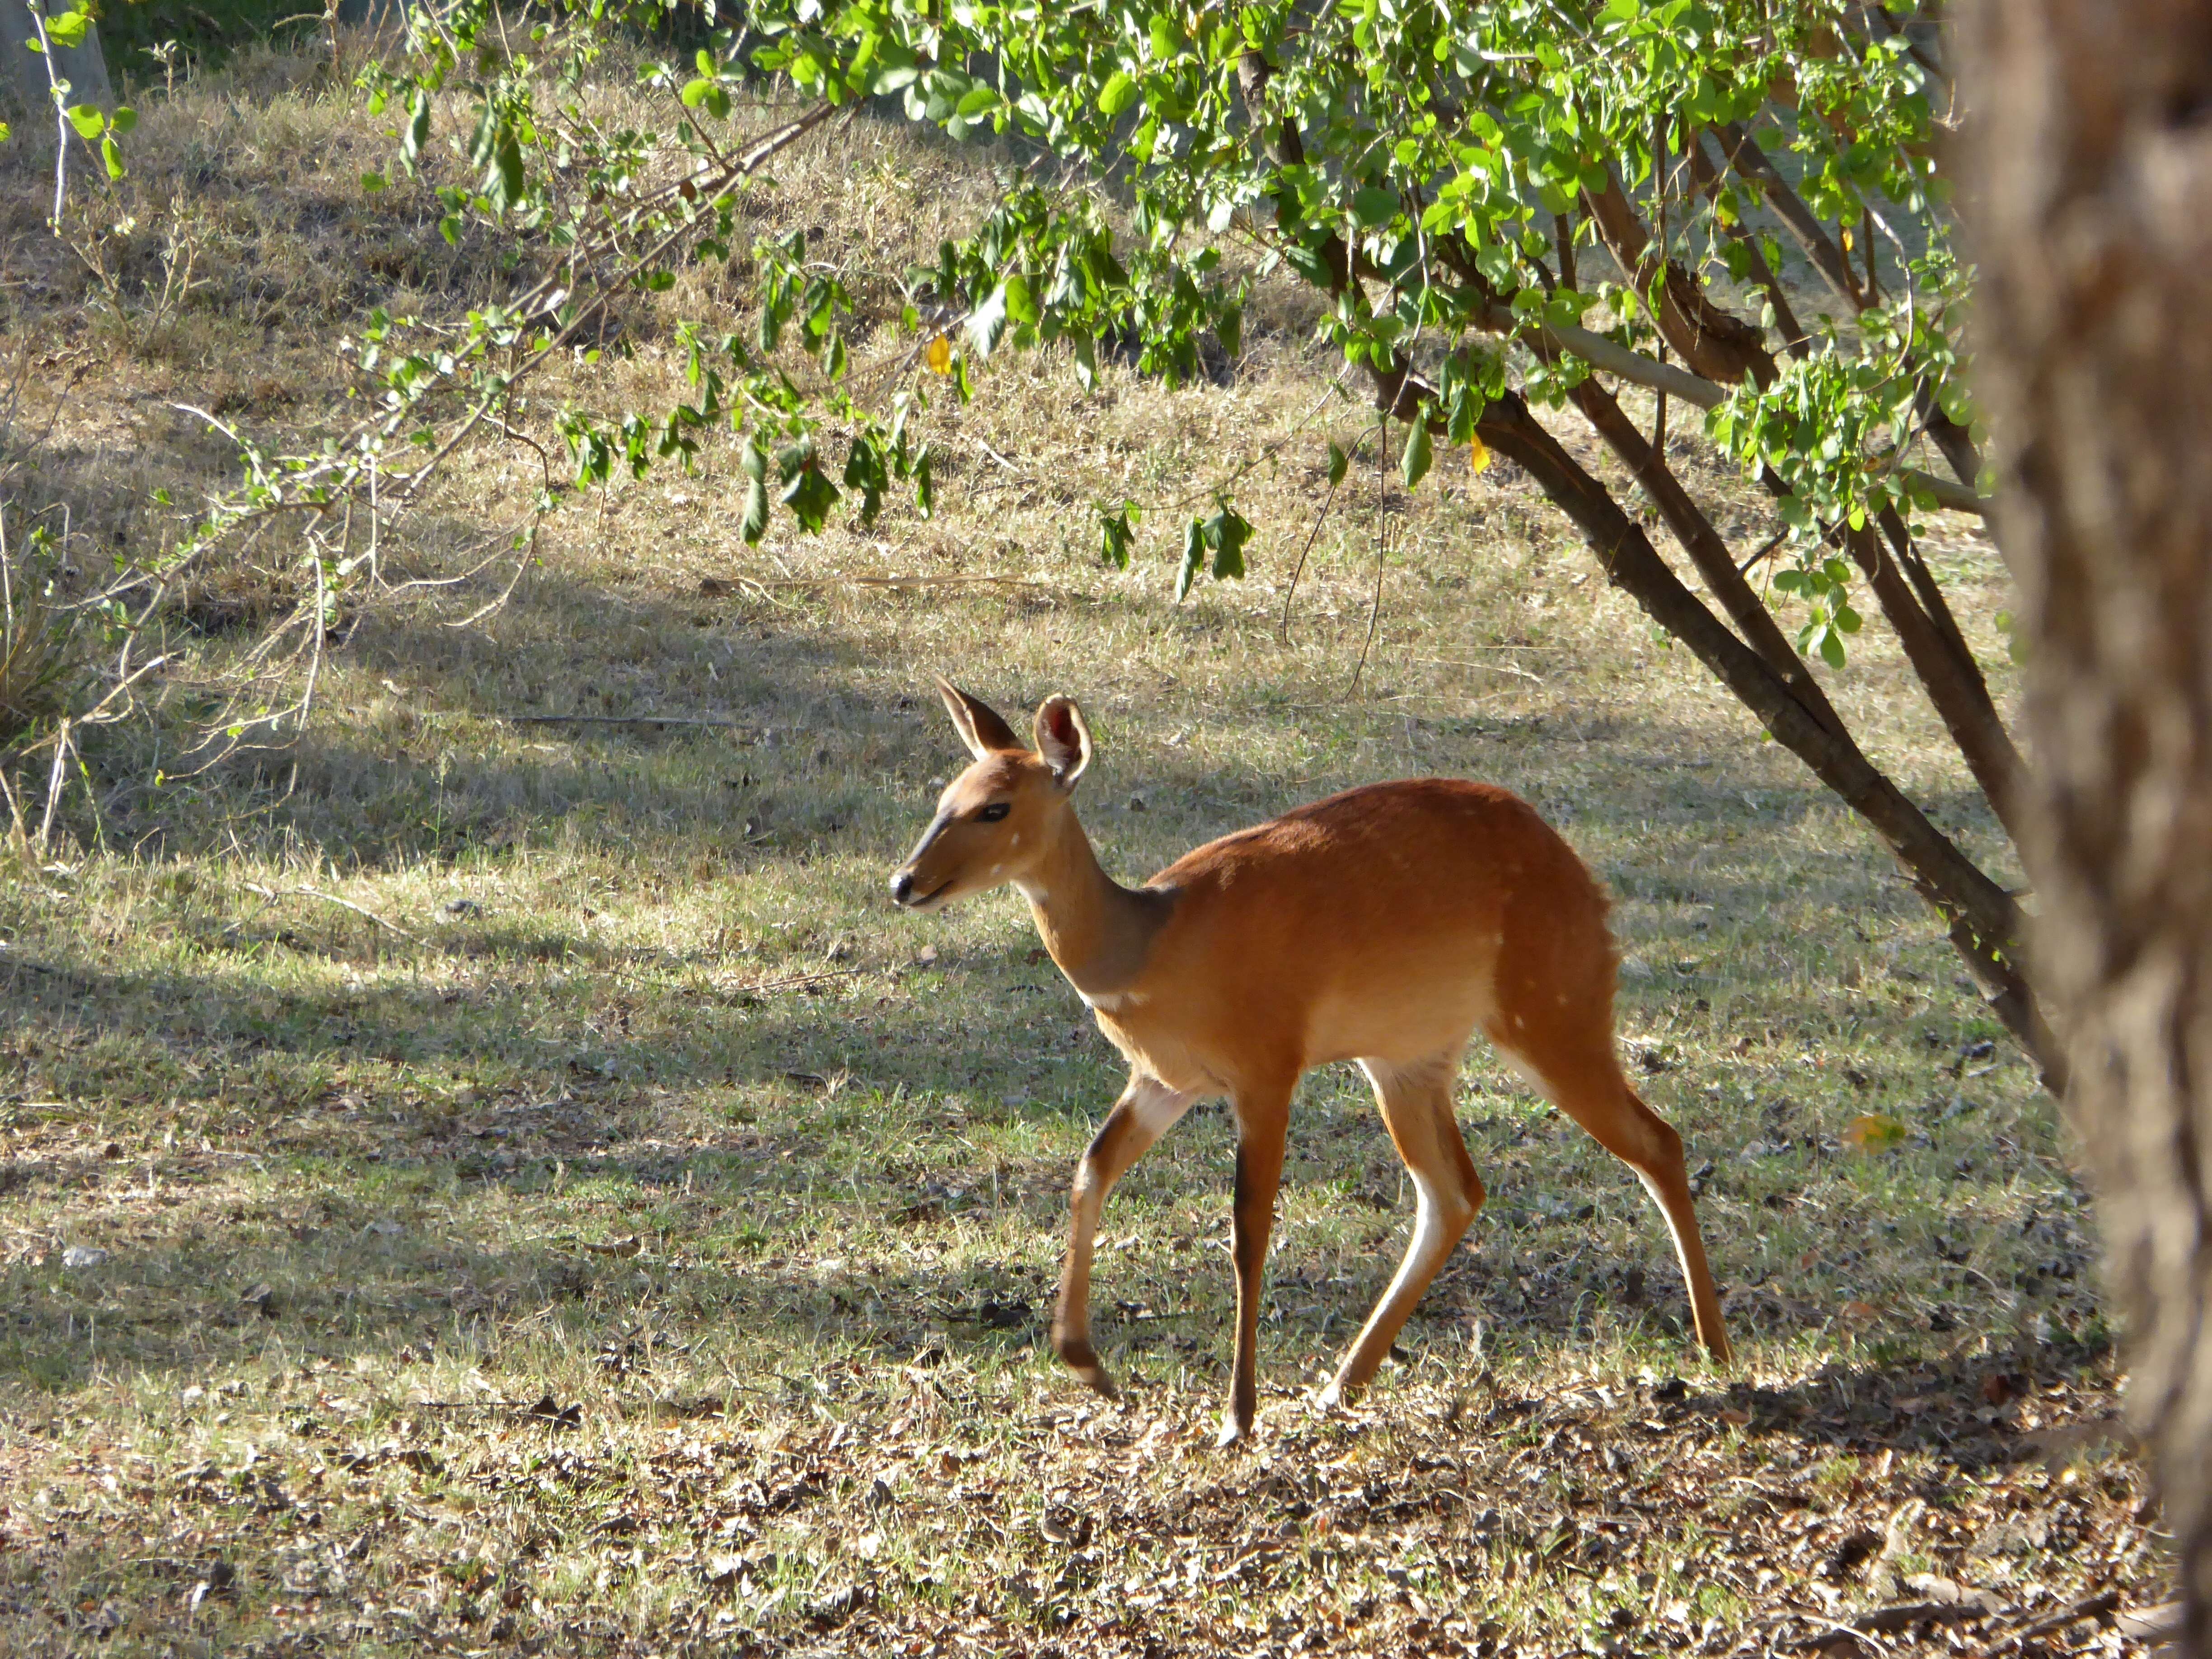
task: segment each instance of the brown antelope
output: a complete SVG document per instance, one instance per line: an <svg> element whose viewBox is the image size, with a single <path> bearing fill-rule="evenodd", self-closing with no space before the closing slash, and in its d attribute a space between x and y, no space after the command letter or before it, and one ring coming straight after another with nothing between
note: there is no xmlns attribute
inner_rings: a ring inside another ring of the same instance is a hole
<svg viewBox="0 0 2212 1659"><path fill-rule="evenodd" d="M1094 1390L1115 1393L1090 1340L1091 1256L1104 1200L1118 1178L1200 1097L1227 1095L1238 1127L1233 1224L1237 1325L1231 1390L1219 1441L1231 1444L1253 1428L1260 1291L1296 1084L1314 1066L1357 1060L1418 1193L1413 1233L1401 1266L1317 1402L1326 1409L1372 1378L1418 1299L1469 1225L1486 1194L1454 1116L1453 1088L1462 1049L1476 1028L1561 1109L1636 1172L1664 1213L1690 1295L1698 1340L1717 1361L1729 1355L1677 1136L1626 1085L1613 1043L1616 956L1606 927L1607 899L1575 853L1519 797L1494 786L1437 777L1357 787L1196 848L1132 891L1104 874L1071 806L1073 790L1093 757L1092 738L1073 702L1054 695L1036 714L1034 751L986 704L939 679L939 690L975 762L941 793L934 818L890 885L898 904L927 912L1012 881L1029 899L1044 945L1132 1067L1129 1084L1084 1155L1073 1183L1071 1238L1051 1335L1056 1352Z"/></svg>

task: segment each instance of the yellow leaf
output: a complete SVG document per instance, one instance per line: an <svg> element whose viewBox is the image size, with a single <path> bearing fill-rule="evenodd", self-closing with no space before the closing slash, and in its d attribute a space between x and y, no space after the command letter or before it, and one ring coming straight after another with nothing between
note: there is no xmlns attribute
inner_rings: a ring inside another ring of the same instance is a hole
<svg viewBox="0 0 2212 1659"><path fill-rule="evenodd" d="M1908 1133L1906 1126L1897 1119L1884 1114L1863 1114L1854 1119L1844 1132L1843 1139L1862 1151L1869 1152L1887 1150L1903 1143Z"/></svg>
<svg viewBox="0 0 2212 1659"><path fill-rule="evenodd" d="M1486 470L1490 463L1491 453L1479 434L1473 437L1470 442L1470 469L1472 472L1480 473Z"/></svg>
<svg viewBox="0 0 2212 1659"><path fill-rule="evenodd" d="M1847 252L1852 251L1854 244L1853 232L1846 226L1841 229L1841 245L1844 251Z"/></svg>
<svg viewBox="0 0 2212 1659"><path fill-rule="evenodd" d="M928 368L941 376L951 373L951 349L948 337L940 334L930 343L926 353L926 359Z"/></svg>

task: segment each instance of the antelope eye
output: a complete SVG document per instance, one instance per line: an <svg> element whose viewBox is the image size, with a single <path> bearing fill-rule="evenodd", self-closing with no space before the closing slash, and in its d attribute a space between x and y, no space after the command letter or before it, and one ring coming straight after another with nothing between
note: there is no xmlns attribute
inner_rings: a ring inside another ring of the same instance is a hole
<svg viewBox="0 0 2212 1659"><path fill-rule="evenodd" d="M975 815L980 822L992 823L1000 821L1007 816L1010 811L1010 804L1006 802L994 802L982 807Z"/></svg>

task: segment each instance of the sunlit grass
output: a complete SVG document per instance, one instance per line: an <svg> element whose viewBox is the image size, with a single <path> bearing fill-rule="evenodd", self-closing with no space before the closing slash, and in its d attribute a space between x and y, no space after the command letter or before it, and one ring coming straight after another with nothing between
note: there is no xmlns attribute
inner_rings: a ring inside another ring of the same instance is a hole
<svg viewBox="0 0 2212 1659"><path fill-rule="evenodd" d="M1117 370L1087 399L1054 358L994 362L975 405L937 412L941 512L745 550L733 533L729 453L561 518L505 609L463 630L427 600L364 612L327 665L318 723L297 743L188 794L133 796L49 866L12 866L1 903L0 1632L22 1650L397 1649L927 1650L956 1635L988 1652L1761 1650L1793 1609L1844 1614L1933 1571L2026 1607L2108 1581L2148 1598L2163 1580L2133 1463L2089 1433L2112 1406L2087 1214L2049 1103L1959 975L1939 929L1844 811L1603 580L1523 480L1448 459L1419 498L1362 489L1322 526L1281 635L1288 574L1322 498L1325 441L1358 442L1360 411L1325 407L1322 364L1290 326L1261 327L1233 386L1169 392ZM1081 805L1109 866L1133 880L1202 839L1351 783L1428 771L1494 779L1534 799L1611 886L1626 962L1619 1023L1638 1088L1685 1133L1741 1362L1723 1376L1697 1358L1662 1229L1632 1178L1480 1052L1469 1058L1461 1116L1492 1200L1358 1410L1317 1419L1304 1397L1358 1324L1401 1249L1411 1194L1355 1074L1317 1074L1298 1100L1263 1334L1261 1431L1249 1454L1210 1449L1227 1358L1229 1124L1198 1111L1115 1192L1099 1251L1099 1331L1128 1400L1082 1395L1042 1346L1073 1164L1121 1077L1008 893L930 919L894 911L881 888L959 752L927 684L941 671L1016 715L1055 690L1079 697L1101 745ZM153 479L210 481L228 461L161 408L202 381L236 384L240 420L304 421L330 385L317 337L374 301L454 305L465 266L348 198L337 218L260 211L381 143L303 69L275 61L252 100L186 95L146 123L193 136L221 281L159 342L81 316L52 248L43 289L10 298L7 344L94 363L55 404L41 460L103 534ZM861 121L787 170L764 223L871 178L839 234L891 259L990 189L961 155ZM1882 763L1978 848L1998 838L1887 641L1869 633L1831 691ZM1273 444L1237 495L1260 530L1249 580L1170 602L1179 514ZM394 556L432 568L531 487L507 453L464 459ZM2002 572L1984 543L1947 526L1942 564L1978 651L2002 684ZM1097 565L1087 503L1113 492L1154 507L1130 573ZM605 397L675 382L645 311ZM1735 480L1686 459L1692 483L1760 540L1764 508ZM1360 688L1379 509L1404 516ZM544 714L723 717L732 729L514 722ZM1863 1112L1900 1119L1904 1144L1860 1153L1844 1133ZM178 628L173 643L211 672L240 637ZM14 159L0 177L19 227L40 180ZM1002 578L872 589L855 575ZM1831 1573L1823 1564L1863 1529L1883 1541Z"/></svg>

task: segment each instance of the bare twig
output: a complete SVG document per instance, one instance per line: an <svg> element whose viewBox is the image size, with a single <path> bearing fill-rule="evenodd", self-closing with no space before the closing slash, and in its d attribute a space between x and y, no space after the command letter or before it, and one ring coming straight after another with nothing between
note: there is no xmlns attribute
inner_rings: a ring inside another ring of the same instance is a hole
<svg viewBox="0 0 2212 1659"><path fill-rule="evenodd" d="M865 970L856 968L815 972L722 989L718 994L729 998L750 995L757 995L854 976Z"/></svg>
<svg viewBox="0 0 2212 1659"><path fill-rule="evenodd" d="M379 914L349 900L305 885L283 890L276 890L246 882L245 888L272 903L283 897L293 896L309 897L347 909L419 947L423 945L420 939ZM226 933L235 931L242 923L234 923Z"/></svg>
<svg viewBox="0 0 2212 1659"><path fill-rule="evenodd" d="M65 718L58 725L45 807L36 842L38 854L42 860L47 854L51 830L66 775L66 761L71 741L70 721Z"/></svg>
<svg viewBox="0 0 2212 1659"><path fill-rule="evenodd" d="M1386 414L1378 420L1376 556L1375 586L1369 626L1346 694L1356 695L1378 628L1385 559L1389 536L1389 523L1387 508L1388 417Z"/></svg>
<svg viewBox="0 0 2212 1659"><path fill-rule="evenodd" d="M1299 580L1321 527L1328 514L1341 479L1332 483L1304 543L1285 594L1282 614L1279 623L1278 638L1287 644L1287 631L1292 604Z"/></svg>
<svg viewBox="0 0 2212 1659"><path fill-rule="evenodd" d="M1040 587L1048 585L1039 580L988 574L870 576L839 574L818 577L793 577L780 579L740 578L752 586L765 588L817 588L842 586L887 588L988 585L1016 587Z"/></svg>
<svg viewBox="0 0 2212 1659"><path fill-rule="evenodd" d="M742 729L741 723L726 718L690 716L618 716L578 714L502 714L494 717L512 724L592 724L621 726L648 725L652 726L707 727L726 729Z"/></svg>
<svg viewBox="0 0 2212 1659"><path fill-rule="evenodd" d="M2118 1605L2119 1591L2109 1589L2080 1599L2055 1613L2015 1630L1979 1651L1975 1659L1992 1659L2020 1644L2057 1632L2081 1620L2110 1613Z"/></svg>

